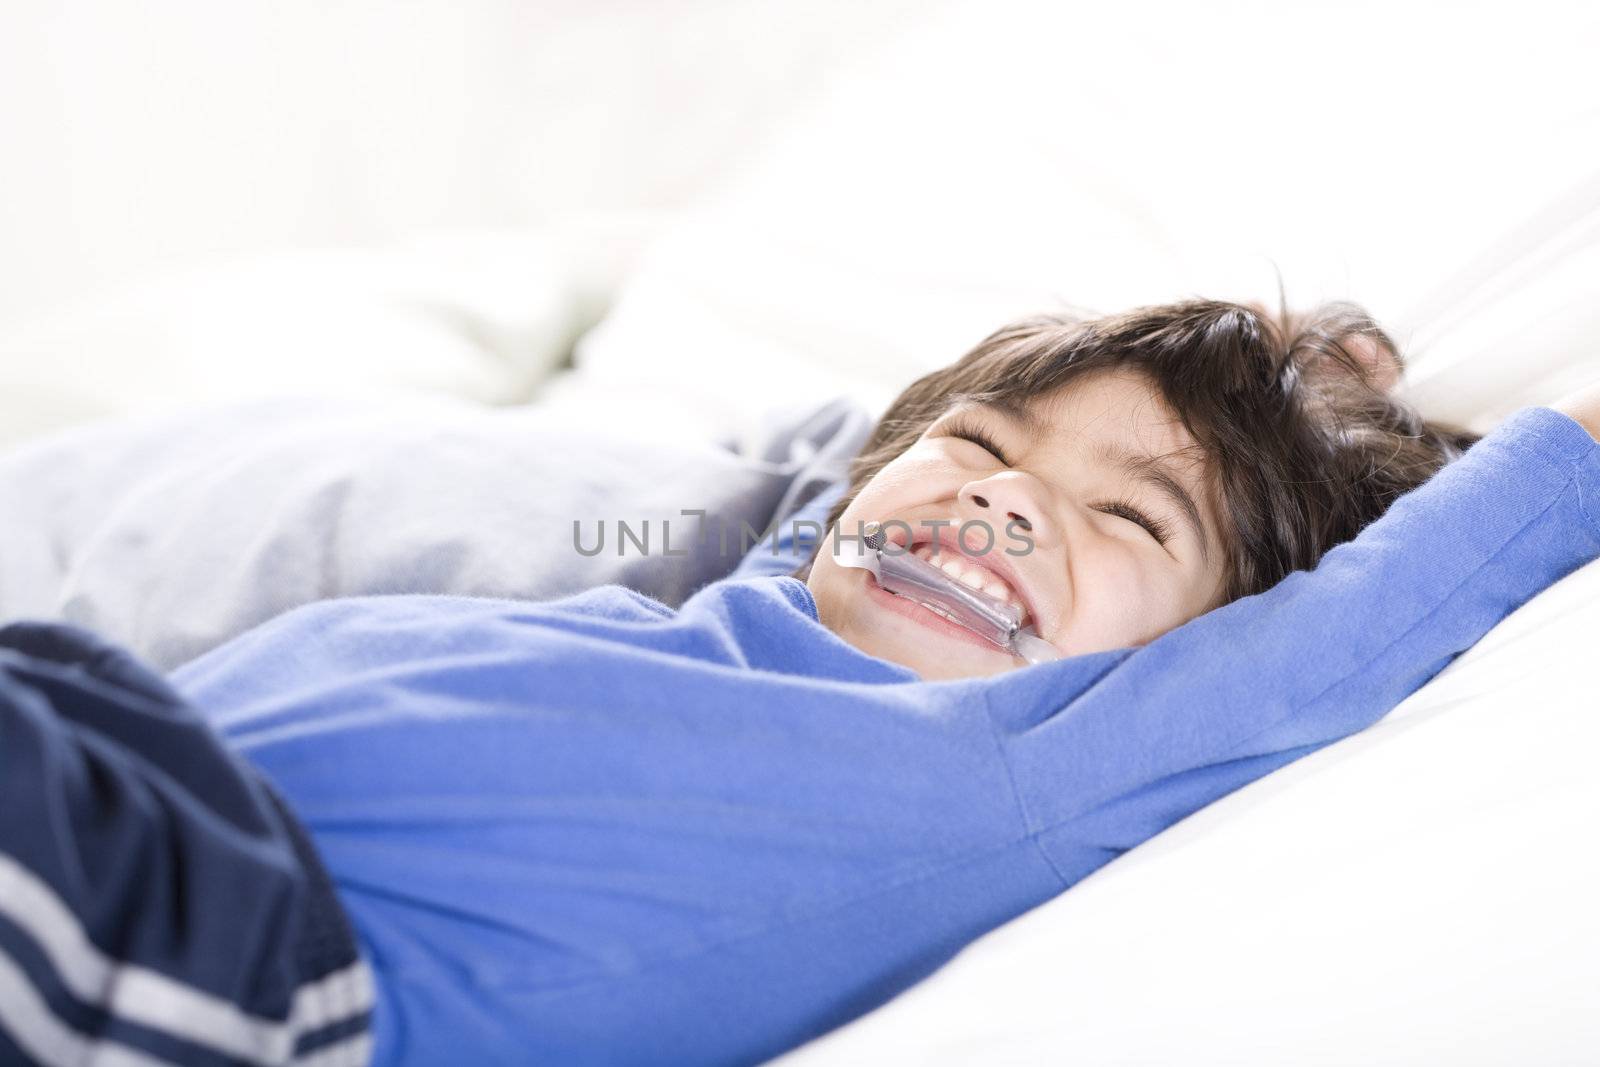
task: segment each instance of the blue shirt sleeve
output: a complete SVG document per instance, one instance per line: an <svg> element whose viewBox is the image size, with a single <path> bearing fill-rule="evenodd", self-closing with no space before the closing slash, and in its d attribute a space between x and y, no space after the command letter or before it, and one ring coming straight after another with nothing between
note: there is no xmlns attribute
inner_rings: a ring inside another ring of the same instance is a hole
<svg viewBox="0 0 1600 1067"><path fill-rule="evenodd" d="M848 489L849 482L845 480L829 484L812 500L789 516L780 516L771 532L749 550L731 574L734 578L786 575L795 571L811 557L813 548L821 541L826 530L826 519L832 507Z"/></svg>
<svg viewBox="0 0 1600 1067"><path fill-rule="evenodd" d="M1068 885L1107 858L1249 780L1377 720L1533 595L1600 554L1600 447L1577 422L1549 408L1522 409L1423 486L1403 496L1357 538L1328 552L1315 570L1297 572L1261 595L1244 598L1180 627L1143 648L1013 672L989 691L991 710L1032 831Z"/></svg>

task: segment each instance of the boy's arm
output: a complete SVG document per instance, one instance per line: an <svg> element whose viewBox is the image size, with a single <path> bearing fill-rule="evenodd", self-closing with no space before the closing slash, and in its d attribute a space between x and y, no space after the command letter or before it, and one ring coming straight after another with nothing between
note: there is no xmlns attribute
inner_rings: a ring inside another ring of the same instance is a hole
<svg viewBox="0 0 1600 1067"><path fill-rule="evenodd" d="M1569 394L1552 406L1556 411L1564 413L1579 423L1594 438L1600 441L1600 381L1596 381L1588 386Z"/></svg>
<svg viewBox="0 0 1600 1067"><path fill-rule="evenodd" d="M1600 555L1600 445L1574 417L1547 407L1521 409L1419 489L1404 495L1359 537L1328 552L1315 570L1294 573L1274 588L1211 612L1141 648L1017 671L1016 692L995 691L992 712L1032 831L1065 875L1088 859L1082 848L1124 849L1252 779L1377 720L1530 597ZM1600 413L1600 389L1568 406L1587 417ZM1058 694L1064 690L1080 694L1062 707Z"/></svg>

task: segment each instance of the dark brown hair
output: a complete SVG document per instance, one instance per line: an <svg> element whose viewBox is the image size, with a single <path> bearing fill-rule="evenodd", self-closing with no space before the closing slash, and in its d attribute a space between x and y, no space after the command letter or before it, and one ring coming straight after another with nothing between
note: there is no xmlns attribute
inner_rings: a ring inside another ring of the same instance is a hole
<svg viewBox="0 0 1600 1067"><path fill-rule="evenodd" d="M890 405L850 468L850 486L826 519L831 529L864 485L919 438L953 403L961 400L1022 402L1051 393L1080 375L1109 368L1138 371L1148 376L1205 454L1213 503L1223 526L1226 601L1263 591L1294 570L1312 568L1327 550L1359 533L1400 495L1419 485L1478 440L1478 434L1427 421L1391 391L1404 365L1397 345L1361 307L1347 302L1328 302L1308 312L1269 313L1259 305L1195 299L1098 317L1062 313L1037 316L1004 326L951 365L916 380ZM795 575L808 575L810 560Z"/></svg>

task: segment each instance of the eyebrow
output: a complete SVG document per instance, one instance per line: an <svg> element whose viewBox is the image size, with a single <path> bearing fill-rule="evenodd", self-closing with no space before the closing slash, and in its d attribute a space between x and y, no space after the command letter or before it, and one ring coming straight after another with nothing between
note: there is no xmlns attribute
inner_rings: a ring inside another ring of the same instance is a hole
<svg viewBox="0 0 1600 1067"><path fill-rule="evenodd" d="M1209 563L1211 551L1210 541L1197 504L1175 472L1162 456L1132 449L1116 442L1102 442L1093 449L1092 454L1095 459L1118 469L1164 497L1180 511L1189 523L1199 543L1202 560ZM994 409L1021 427L1029 436L1040 438L1048 436L1052 429L1047 422L1031 408L1012 398L996 398L978 402L983 406Z"/></svg>

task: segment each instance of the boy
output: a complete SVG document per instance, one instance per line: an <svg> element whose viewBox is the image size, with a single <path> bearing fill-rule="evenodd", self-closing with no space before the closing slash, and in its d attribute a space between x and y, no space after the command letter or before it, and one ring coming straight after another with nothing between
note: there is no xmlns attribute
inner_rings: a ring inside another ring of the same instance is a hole
<svg viewBox="0 0 1600 1067"><path fill-rule="evenodd" d="M1090 320L1041 316L999 330L961 360L916 382L888 410L854 466L850 487L827 517L827 528L848 530L889 519L888 538L1000 597L1018 599L1042 635L1067 655L1142 645L1199 614L1269 587L1293 569L1310 569L1331 546L1348 539L1477 438L1421 419L1390 394L1402 367L1396 346L1361 309L1342 302L1273 322L1258 308L1197 301ZM862 571L839 567L826 552L802 571L826 624L859 647L913 668L926 679L1013 670L1023 662L874 587Z"/></svg>
<svg viewBox="0 0 1600 1067"><path fill-rule="evenodd" d="M1600 388L1551 408L1525 408L1481 441L1424 424L1386 394L1399 369L1388 339L1348 306L1275 324L1253 307L1196 301L1087 322L1035 321L1002 331L954 366L914 383L886 414L829 519L904 522L911 551L925 520L982 519L1027 535L1033 550L999 564L939 536L977 587L1017 599L1065 658L1026 669L917 615L820 551L796 574L714 582L675 611L614 586L547 604L442 597L354 598L294 610L160 679L82 630L22 624L0 632L6 771L0 782L0 1016L0 1058L133 1063L755 1063L881 1004L977 938L1219 796L1376 720L1531 595L1600 554L1595 495L1600 488Z"/></svg>

